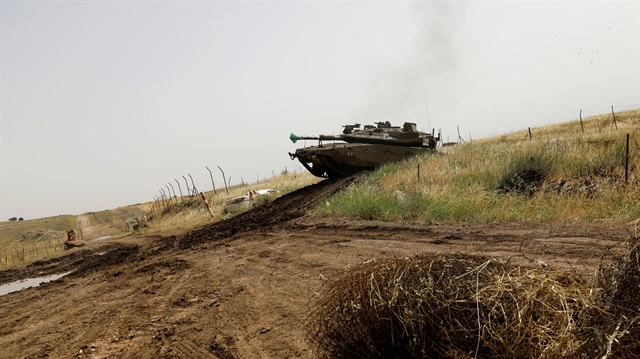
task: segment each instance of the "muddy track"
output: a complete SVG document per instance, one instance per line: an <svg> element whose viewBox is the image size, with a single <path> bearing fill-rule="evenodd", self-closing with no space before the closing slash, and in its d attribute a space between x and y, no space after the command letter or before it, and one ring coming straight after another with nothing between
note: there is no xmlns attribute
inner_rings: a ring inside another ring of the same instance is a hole
<svg viewBox="0 0 640 359"><path fill-rule="evenodd" d="M337 192L362 177L362 175L356 175L351 177L337 180L326 180L297 190L277 198L273 201L225 220L211 224L199 229L187 233L183 236L169 236L161 239L154 245L146 249L145 257L159 255L170 249L187 249L202 243L220 241L241 233L257 230L264 231L304 215L318 200ZM136 260L135 256L140 253L139 246L134 244L114 244L104 245L97 254L93 249L85 248L59 257L35 262L29 265L25 269L0 271L0 284L6 283L24 278L48 275L67 270L74 271L70 276L86 275L99 269L121 264L125 261L131 262Z"/></svg>
<svg viewBox="0 0 640 359"><path fill-rule="evenodd" d="M23 269L13 269L0 271L0 284L28 278L52 275L67 271L74 271L66 277L84 276L108 267L121 264L137 254L140 248L138 245L128 244L106 244L97 251L90 249L81 249L77 251L73 251L64 255L44 260L39 260L32 263Z"/></svg>
<svg viewBox="0 0 640 359"><path fill-rule="evenodd" d="M239 233L257 230L265 231L275 226L280 226L289 221L303 216L317 201L341 190L362 178L364 174L357 174L351 177L334 180L326 180L297 190L280 197L271 202L227 219L188 233L183 237L177 240L175 246L181 249L185 249L201 243L224 239Z"/></svg>

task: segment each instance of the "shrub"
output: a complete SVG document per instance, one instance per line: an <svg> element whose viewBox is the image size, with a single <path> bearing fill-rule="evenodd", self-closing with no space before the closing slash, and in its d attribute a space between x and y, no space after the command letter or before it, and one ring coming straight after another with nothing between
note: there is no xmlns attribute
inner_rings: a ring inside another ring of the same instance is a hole
<svg viewBox="0 0 640 359"><path fill-rule="evenodd" d="M534 194L550 172L552 167L552 160L547 154L543 153L532 154L525 153L516 157L506 166L503 174L499 182L498 191L502 193L506 193L513 192L521 194L530 195Z"/></svg>

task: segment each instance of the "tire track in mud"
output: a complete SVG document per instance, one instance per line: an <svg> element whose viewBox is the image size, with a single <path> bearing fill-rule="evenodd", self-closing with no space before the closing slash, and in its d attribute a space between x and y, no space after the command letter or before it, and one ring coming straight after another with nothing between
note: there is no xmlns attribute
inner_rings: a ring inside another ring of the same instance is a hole
<svg viewBox="0 0 640 359"><path fill-rule="evenodd" d="M139 245L123 244L108 244L101 247L99 252L93 249L83 249L73 252L67 253L61 256L42 260L38 260L30 264L26 268L20 269L11 269L0 271L0 284L31 277L40 277L69 271L73 271L65 277L78 277L84 276L110 266L119 265L128 261L139 253Z"/></svg>
<svg viewBox="0 0 640 359"><path fill-rule="evenodd" d="M177 341L173 343L171 347L172 351L171 355L178 358L203 359L219 359L218 356L190 341L186 340L187 341Z"/></svg>
<svg viewBox="0 0 640 359"><path fill-rule="evenodd" d="M187 249L199 244L212 241L219 241L230 237L238 233L242 233L254 230L265 230L303 216L319 199L338 192L363 177L363 173L349 177L336 180L324 180L313 185L301 188L278 198L273 201L225 220L210 224L202 228L188 232L182 236L171 236L159 239L155 245L146 249L146 253L142 254L140 246L132 244L109 244L102 247L97 254L94 249L85 249L67 254L63 256L34 262L23 269L10 269L0 272L0 284L24 278L42 275L54 274L66 271L73 271L68 277L84 276L92 272L111 266L133 261L136 256L152 257L174 248Z"/></svg>
<svg viewBox="0 0 640 359"><path fill-rule="evenodd" d="M181 238L176 239L175 247L185 249L201 243L221 240L237 234L254 230L265 230L303 216L319 200L325 197L338 192L362 178L365 174L360 173L349 177L335 180L328 179L315 184L297 190L280 197L271 202L240 214L226 220L220 221L186 234Z"/></svg>

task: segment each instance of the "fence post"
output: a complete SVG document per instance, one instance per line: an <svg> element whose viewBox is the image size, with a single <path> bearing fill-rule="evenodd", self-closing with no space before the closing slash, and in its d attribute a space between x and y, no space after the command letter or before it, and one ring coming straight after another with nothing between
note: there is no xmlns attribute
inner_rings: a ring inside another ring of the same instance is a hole
<svg viewBox="0 0 640 359"><path fill-rule="evenodd" d="M168 195L169 200L168 201L170 205L171 203L171 191L169 187L170 186L165 185L166 189L167 188Z"/></svg>
<svg viewBox="0 0 640 359"><path fill-rule="evenodd" d="M611 107L613 119L613 123L615 126L616 130L618 129L617 122L615 116L613 105Z"/></svg>
<svg viewBox="0 0 640 359"><path fill-rule="evenodd" d="M459 124L457 127L458 139L458 143L465 143L465 140L461 137L459 129Z"/></svg>
<svg viewBox="0 0 640 359"><path fill-rule="evenodd" d="M179 181L176 179L174 179L178 185L179 189L179 191L181 194L181 198L183 197L182 190L181 192L181 187Z"/></svg>
<svg viewBox="0 0 640 359"><path fill-rule="evenodd" d="M529 139L532 140L532 133L530 127L528 127L528 131Z"/></svg>
<svg viewBox="0 0 640 359"><path fill-rule="evenodd" d="M582 113L582 109L580 109L580 115L579 113L581 127L582 131L583 135L584 133L584 129L583 122L581 114Z"/></svg>
<svg viewBox="0 0 640 359"><path fill-rule="evenodd" d="M211 170L206 166L204 167L209 171L212 184L214 194L217 194L213 178Z"/></svg>
<svg viewBox="0 0 640 359"><path fill-rule="evenodd" d="M212 218L214 218L214 215L210 206L210 205L207 200L203 192L200 192L201 197L205 204L208 211Z"/></svg>
<svg viewBox="0 0 640 359"><path fill-rule="evenodd" d="M193 189L193 193L194 195L198 193L192 177L188 172L188 176L190 177L192 183Z"/></svg>
<svg viewBox="0 0 640 359"><path fill-rule="evenodd" d="M173 195L176 201L176 203L178 202L178 198L175 192L175 188L173 186L170 182L168 182L169 186L170 186L172 191L173 191Z"/></svg>
<svg viewBox="0 0 640 359"><path fill-rule="evenodd" d="M224 171L219 167L221 166L217 166L222 173L223 177L223 179L225 186L226 193L229 194L227 184L225 175Z"/></svg>
<svg viewBox="0 0 640 359"><path fill-rule="evenodd" d="M192 196L191 191L190 191L186 177L183 175L181 176L184 178L186 186L186 188L188 192L190 199Z"/></svg>
<svg viewBox="0 0 640 359"><path fill-rule="evenodd" d="M625 183L628 183L628 171L629 155L629 151L630 135L628 132L626 135L626 146L625 165Z"/></svg>
<svg viewBox="0 0 640 359"><path fill-rule="evenodd" d="M162 188L160 188L160 192L162 199L162 204L163 208L166 208L167 207L166 200L166 196Z"/></svg>

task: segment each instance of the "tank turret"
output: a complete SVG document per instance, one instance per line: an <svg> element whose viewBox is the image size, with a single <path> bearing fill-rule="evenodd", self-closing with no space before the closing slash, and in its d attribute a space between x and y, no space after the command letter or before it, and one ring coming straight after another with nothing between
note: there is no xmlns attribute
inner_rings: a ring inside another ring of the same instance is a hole
<svg viewBox="0 0 640 359"><path fill-rule="evenodd" d="M291 159L297 158L307 170L318 177L340 177L347 176L359 171L373 169L385 163L400 161L424 151L434 151L441 136L435 137L433 133L427 133L418 131L415 123L406 122L403 126L392 126L390 122L378 122L374 125L366 125L360 130L360 124L347 125L343 126L343 133L338 135L300 136L291 133L290 139L294 144L299 140L319 140L319 145L297 149L294 153L289 153ZM333 141L327 144L322 141Z"/></svg>

